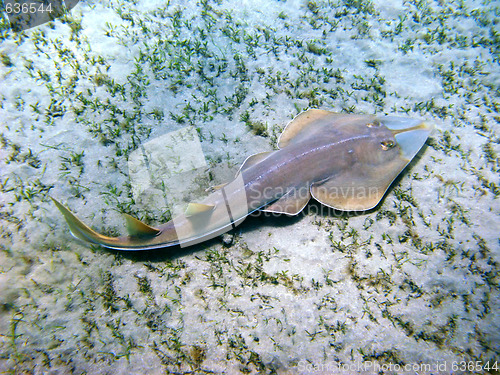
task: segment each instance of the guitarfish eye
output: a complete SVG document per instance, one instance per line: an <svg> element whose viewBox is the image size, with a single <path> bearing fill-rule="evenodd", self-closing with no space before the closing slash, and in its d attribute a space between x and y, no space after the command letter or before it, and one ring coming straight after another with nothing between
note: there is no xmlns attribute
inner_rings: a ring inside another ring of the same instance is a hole
<svg viewBox="0 0 500 375"><path fill-rule="evenodd" d="M385 151L390 149L394 147L395 146L395 142L391 140L381 141L381 148Z"/></svg>
<svg viewBox="0 0 500 375"><path fill-rule="evenodd" d="M367 127L372 128L380 127L381 125L380 121L376 120L375 120L371 122L366 125Z"/></svg>

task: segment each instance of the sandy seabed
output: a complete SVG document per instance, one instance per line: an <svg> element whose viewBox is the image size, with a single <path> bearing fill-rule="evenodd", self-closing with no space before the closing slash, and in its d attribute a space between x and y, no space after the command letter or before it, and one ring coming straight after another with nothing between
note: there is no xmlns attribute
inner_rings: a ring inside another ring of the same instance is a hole
<svg viewBox="0 0 500 375"><path fill-rule="evenodd" d="M83 1L61 19L20 33L13 33L4 19L0 29L0 372L46 374L164 374L213 373L218 374L487 373L499 365L499 168L499 5L493 1L374 1L352 0L310 1L173 1ZM96 230L113 235L124 233L122 211L154 225L168 220L174 208L202 195L207 188L229 180L247 155L272 149L280 132L289 120L308 107L355 113L393 114L424 119L436 125L433 135L376 209L357 215L342 214L311 202L299 218L252 216L231 233L191 248L133 253L112 252L74 239L49 197L59 198ZM196 135L194 169L180 171L163 159L162 139L179 130ZM136 155L149 156L147 169L137 169Z"/></svg>

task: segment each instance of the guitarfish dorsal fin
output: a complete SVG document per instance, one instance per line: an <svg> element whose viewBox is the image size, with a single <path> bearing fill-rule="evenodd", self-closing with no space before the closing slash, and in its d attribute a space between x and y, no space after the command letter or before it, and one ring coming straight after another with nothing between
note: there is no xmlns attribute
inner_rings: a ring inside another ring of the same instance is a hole
<svg viewBox="0 0 500 375"><path fill-rule="evenodd" d="M210 212L214 210L215 206L216 205L210 204L210 205L198 203L189 203L185 212L186 217L192 217L196 215Z"/></svg>
<svg viewBox="0 0 500 375"><path fill-rule="evenodd" d="M240 167L236 175L237 176L244 170L258 163L268 157L273 151L266 151L268 152L263 152L251 155L252 156L247 157Z"/></svg>
<svg viewBox="0 0 500 375"><path fill-rule="evenodd" d="M124 214L127 230L130 236L137 237L143 237L154 236L161 232L157 229L150 226L131 216L127 214Z"/></svg>

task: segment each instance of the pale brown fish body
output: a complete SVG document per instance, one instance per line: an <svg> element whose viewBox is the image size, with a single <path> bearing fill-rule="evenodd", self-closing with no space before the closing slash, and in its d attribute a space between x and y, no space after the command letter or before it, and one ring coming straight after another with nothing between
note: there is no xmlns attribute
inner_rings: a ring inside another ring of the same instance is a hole
<svg viewBox="0 0 500 375"><path fill-rule="evenodd" d="M59 202L53 200L66 219L74 236L84 240L117 250L147 250L178 245L187 246L212 238L233 228L252 212L257 210L294 215L298 214L312 197L326 206L345 211L361 211L371 209L378 204L393 181L416 154L424 144L432 128L422 121L403 118L381 116L340 114L322 110L309 110L297 116L285 129L278 142L279 150L252 155L243 164L234 180L216 190L199 203L189 204L185 212L157 228L153 228L127 215L126 219L129 235L124 237L109 237L98 234L84 224Z"/></svg>

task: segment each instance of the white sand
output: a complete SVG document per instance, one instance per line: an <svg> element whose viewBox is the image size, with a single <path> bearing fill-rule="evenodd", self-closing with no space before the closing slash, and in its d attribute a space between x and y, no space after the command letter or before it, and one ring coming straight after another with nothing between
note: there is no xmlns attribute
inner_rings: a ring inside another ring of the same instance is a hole
<svg viewBox="0 0 500 375"><path fill-rule="evenodd" d="M499 237L499 103L498 32L493 20L496 4L492 1L441 2L399 1L252 1L201 2L169 1L80 3L68 18L14 35L4 26L0 48L0 371L11 373L161 374L166 373L376 373L459 373L464 364L494 365L499 359L499 292L498 287ZM312 203L301 217L250 218L225 238L227 248L219 238L185 250L165 250L140 254L114 253L72 239L64 220L49 199L49 194L61 200L97 230L113 234L124 233L121 211L155 223L166 221L165 203L176 200L157 185L148 190L151 195L134 201L127 156L162 136L190 125L197 128L208 169L154 177L185 185L185 196L175 196L178 203L201 195L205 188L228 180L247 155L272 148L281 129L294 115L308 107L360 113L394 113L427 119L437 126L427 145L376 210L357 216L339 214ZM268 127L265 138L251 132L260 122Z"/></svg>

